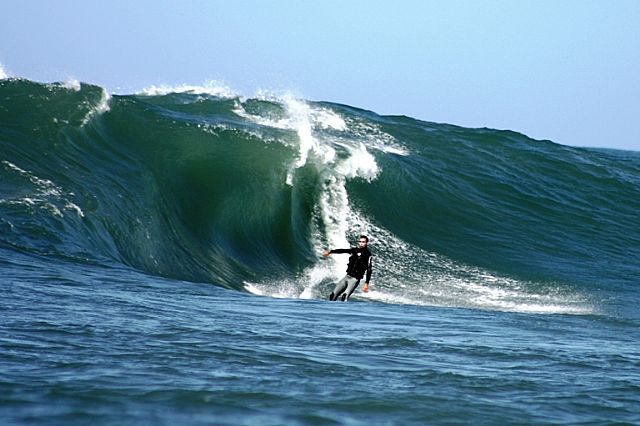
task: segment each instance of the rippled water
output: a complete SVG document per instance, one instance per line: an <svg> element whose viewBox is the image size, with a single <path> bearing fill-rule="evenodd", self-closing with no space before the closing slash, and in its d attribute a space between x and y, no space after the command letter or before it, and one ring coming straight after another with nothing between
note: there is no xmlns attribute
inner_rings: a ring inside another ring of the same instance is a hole
<svg viewBox="0 0 640 426"><path fill-rule="evenodd" d="M604 316L547 315L370 303L332 303L318 300L276 299L244 294L210 285L160 279L115 266L92 268L65 263L53 265L26 257L5 266L1 309L0 414L4 424L330 424L579 423L640 422L640 357L637 350L638 324Z"/></svg>

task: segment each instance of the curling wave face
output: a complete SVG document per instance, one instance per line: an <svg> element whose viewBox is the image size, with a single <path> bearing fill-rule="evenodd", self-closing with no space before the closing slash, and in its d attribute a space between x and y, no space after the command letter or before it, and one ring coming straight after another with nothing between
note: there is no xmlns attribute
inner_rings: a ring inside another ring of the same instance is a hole
<svg viewBox="0 0 640 426"><path fill-rule="evenodd" d="M48 85L6 77L0 84L0 247L25 253L88 263L121 263L153 275L214 284L243 291L282 297L323 298L333 281L342 275L347 259L321 259L319 253L326 247L347 247L360 233L369 234L376 261L372 292L357 297L392 303L411 303L531 312L594 313L600 309L594 296L602 286L617 294L634 290L640 267L636 260L640 255L640 154L632 152L571 148L544 141L535 141L515 132L463 128L400 117L385 117L349 106L301 100L289 95L261 94L248 99L216 85L152 88L134 95L110 95L100 87L72 82Z"/></svg>

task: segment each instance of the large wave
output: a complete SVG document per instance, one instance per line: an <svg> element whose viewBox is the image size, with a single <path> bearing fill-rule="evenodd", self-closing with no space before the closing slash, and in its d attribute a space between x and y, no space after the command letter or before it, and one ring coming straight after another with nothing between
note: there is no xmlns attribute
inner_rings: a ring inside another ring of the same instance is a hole
<svg viewBox="0 0 640 426"><path fill-rule="evenodd" d="M531 139L515 132L464 128L415 120L407 117L385 117L353 107L265 93L248 98L217 85L152 88L134 95L110 95L99 87L75 82L42 84L19 79L3 79L0 84L0 245L11 250L81 262L118 262L154 275L210 283L238 290L279 297L323 298L347 263L338 255L325 260L319 255L324 248L348 247L360 233L369 234L376 261L372 291L358 297L394 303L413 303L520 311L580 313L595 312L591 289L604 285L628 290L638 275L640 189L640 158L639 153L573 148Z"/></svg>

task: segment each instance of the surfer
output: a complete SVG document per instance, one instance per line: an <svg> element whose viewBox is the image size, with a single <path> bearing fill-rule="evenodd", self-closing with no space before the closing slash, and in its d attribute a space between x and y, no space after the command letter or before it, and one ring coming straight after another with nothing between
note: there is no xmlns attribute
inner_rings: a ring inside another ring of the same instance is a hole
<svg viewBox="0 0 640 426"><path fill-rule="evenodd" d="M358 247L354 247L346 249L340 249L326 250L323 254L324 258L333 254L350 253L347 271L347 275L338 282L329 297L329 301L336 301L340 296L342 301L347 301L357 287L361 279L366 275L365 283L363 289L364 293L369 291L369 284L372 272L372 255L368 248L368 237L362 234L359 238Z"/></svg>

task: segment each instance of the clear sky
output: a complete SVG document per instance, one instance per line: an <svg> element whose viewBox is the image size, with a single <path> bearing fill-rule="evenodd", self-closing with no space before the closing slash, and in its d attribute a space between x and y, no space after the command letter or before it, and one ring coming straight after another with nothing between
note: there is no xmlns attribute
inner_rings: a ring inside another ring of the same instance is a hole
<svg viewBox="0 0 640 426"><path fill-rule="evenodd" d="M640 150L640 0L432 1L428 0L350 1L259 0L189 1L110 0L102 2L81 0L2 0L0 11L0 63L5 74L40 81L65 81L73 78L103 86L113 93L131 93L153 85L201 85L212 79L224 83L243 95L252 96L257 90L290 91L306 99L339 102L385 114L401 114L428 121L443 122L469 127L485 127L515 130L537 139L548 139L567 145Z"/></svg>

